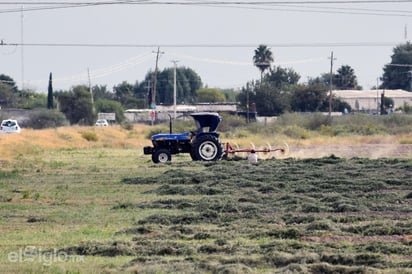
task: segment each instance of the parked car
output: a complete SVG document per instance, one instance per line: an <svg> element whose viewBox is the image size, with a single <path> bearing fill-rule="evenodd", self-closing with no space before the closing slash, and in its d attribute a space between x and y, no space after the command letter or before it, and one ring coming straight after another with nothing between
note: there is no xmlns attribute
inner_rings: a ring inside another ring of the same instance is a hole
<svg viewBox="0 0 412 274"><path fill-rule="evenodd" d="M98 126L109 126L109 125L106 119L101 119L97 120L97 121L95 125Z"/></svg>
<svg viewBox="0 0 412 274"><path fill-rule="evenodd" d="M0 127L0 132L3 133L20 133L21 131L21 129L16 120L12 120L11 119L7 120L3 120Z"/></svg>

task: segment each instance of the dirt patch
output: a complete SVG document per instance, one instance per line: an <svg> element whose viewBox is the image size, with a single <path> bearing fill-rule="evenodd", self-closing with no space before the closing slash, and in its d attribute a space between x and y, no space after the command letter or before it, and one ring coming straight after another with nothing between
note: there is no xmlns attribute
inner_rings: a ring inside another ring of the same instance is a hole
<svg viewBox="0 0 412 274"><path fill-rule="evenodd" d="M344 158L352 158L356 157L373 159L384 158L395 158L408 159L412 158L412 144L358 144L354 145L338 144L328 144L326 145L319 145L297 146L290 147L290 150L288 156L290 157L303 159L306 158L319 158L333 155Z"/></svg>

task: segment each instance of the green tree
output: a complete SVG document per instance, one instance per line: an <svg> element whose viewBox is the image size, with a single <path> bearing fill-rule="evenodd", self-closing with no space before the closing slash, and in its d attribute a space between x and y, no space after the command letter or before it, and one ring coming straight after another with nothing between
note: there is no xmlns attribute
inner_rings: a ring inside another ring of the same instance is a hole
<svg viewBox="0 0 412 274"><path fill-rule="evenodd" d="M0 106L5 107L17 107L18 103L18 90L15 81L10 77L6 75L2 74L0 76Z"/></svg>
<svg viewBox="0 0 412 274"><path fill-rule="evenodd" d="M245 110L252 110L250 106L254 105L259 115L272 116L281 114L291 110L291 95L295 85L297 84L301 76L292 69L288 68L274 67L269 73L265 75L263 83L258 84L254 82L248 83L246 87L242 89L238 97L238 99Z"/></svg>
<svg viewBox="0 0 412 274"><path fill-rule="evenodd" d="M0 83L1 83L10 87L13 92L18 92L18 90L17 86L15 82L11 77L4 74L0 74Z"/></svg>
<svg viewBox="0 0 412 274"><path fill-rule="evenodd" d="M327 96L328 90L325 85L319 84L313 84L311 85L301 85L297 86L297 87L293 93L291 103L291 110L298 112L314 112L321 111L328 97Z"/></svg>
<svg viewBox="0 0 412 274"><path fill-rule="evenodd" d="M263 80L263 74L266 70L270 68L271 64L274 60L272 51L265 45L260 44L258 47L254 52L253 61L254 65L260 70L261 74L261 83Z"/></svg>
<svg viewBox="0 0 412 274"><path fill-rule="evenodd" d="M79 85L81 86L76 86L70 91L64 91L57 94L57 98L59 102L61 112L63 112L71 124L81 124L90 125L94 123L96 118L94 113L89 90L88 91L88 87Z"/></svg>
<svg viewBox="0 0 412 274"><path fill-rule="evenodd" d="M44 93L39 93L34 91L26 90L28 89L25 90L20 92L20 94L18 98L18 103L15 107L26 109L37 109L44 108L47 104L47 95Z"/></svg>
<svg viewBox="0 0 412 274"><path fill-rule="evenodd" d="M337 74L333 74L333 83L336 89L342 90L351 89L359 89L359 88L357 80L357 76L356 76L353 68L348 65L344 65L337 69Z"/></svg>
<svg viewBox="0 0 412 274"><path fill-rule="evenodd" d="M0 82L0 106L5 107L16 107L17 105L17 96L11 86L3 82Z"/></svg>
<svg viewBox="0 0 412 274"><path fill-rule="evenodd" d="M330 74L328 73L324 73L320 76L313 78L309 78L308 83L308 85L317 85L315 84L323 85L328 88L329 88L330 78ZM332 83L333 85L333 82Z"/></svg>
<svg viewBox="0 0 412 274"><path fill-rule="evenodd" d="M226 98L224 94L218 89L214 88L199 88L201 89L197 90L197 102L202 103L208 103L225 102Z"/></svg>
<svg viewBox="0 0 412 274"><path fill-rule="evenodd" d="M177 103L192 103L196 101L196 91L203 86L200 76L192 69L183 67L179 67L176 69ZM174 84L174 68L167 68L162 71L158 72L157 76L156 95L156 103L169 104L173 104ZM146 76L144 81L141 82L135 90L135 94L139 94L139 98L147 98L149 103L152 95L148 92L151 88L152 80L151 82L153 72L149 72Z"/></svg>
<svg viewBox="0 0 412 274"><path fill-rule="evenodd" d="M47 103L47 107L48 109L52 109L54 108L53 101L53 95L52 78L52 73L49 74L48 92Z"/></svg>
<svg viewBox="0 0 412 274"><path fill-rule="evenodd" d="M236 102L236 96L238 95L238 91L236 91L233 89L223 89L220 91L224 94L225 98L225 101L228 102Z"/></svg>
<svg viewBox="0 0 412 274"><path fill-rule="evenodd" d="M116 121L120 123L124 120L123 108L121 104L118 102L113 100L103 99L98 99L95 103L95 105L97 112L110 113L115 113L116 115Z"/></svg>
<svg viewBox="0 0 412 274"><path fill-rule="evenodd" d="M259 115L266 116L273 116L282 114L290 110L290 92L285 90L278 89L273 87L269 88L264 86L259 85L256 91L255 103L256 109Z"/></svg>
<svg viewBox="0 0 412 274"><path fill-rule="evenodd" d="M128 98L133 96L133 85L124 81L122 83L113 87L114 95L115 100L116 100L123 104L123 103L127 101Z"/></svg>
<svg viewBox="0 0 412 274"><path fill-rule="evenodd" d="M279 66L272 69L271 68L270 73L268 73L265 77L265 83L268 83L269 86L277 88L281 88L285 86L296 85L300 79L300 75L290 68L283 68Z"/></svg>
<svg viewBox="0 0 412 274"><path fill-rule="evenodd" d="M114 91L114 99L122 104L122 106L126 109L133 109L141 107L145 106L144 105L144 100L137 98L136 97L134 92L135 88L133 85L125 81L120 84L116 86L115 85L113 89Z"/></svg>
<svg viewBox="0 0 412 274"><path fill-rule="evenodd" d="M288 111L290 111L290 98L291 92L287 89L281 89L267 85L268 84L262 85L255 82L248 82L246 86L242 88L241 92L238 94L237 99L244 110L257 111L259 115L264 116L270 116L279 115Z"/></svg>
<svg viewBox="0 0 412 274"><path fill-rule="evenodd" d="M101 99L115 100L114 99L115 96L114 93L108 90L106 85L96 85L92 87L92 90L94 101Z"/></svg>
<svg viewBox="0 0 412 274"><path fill-rule="evenodd" d="M236 97L236 101L240 102L240 107L246 111L252 111L252 107L251 109L252 104L254 105L257 100L256 95L257 86L255 82L253 81L246 83L246 86L243 87Z"/></svg>
<svg viewBox="0 0 412 274"><path fill-rule="evenodd" d="M69 123L64 114L56 110L52 109L46 109L42 109L33 111L28 121L26 121L26 125L34 129L53 128L64 126L68 125Z"/></svg>
<svg viewBox="0 0 412 274"><path fill-rule="evenodd" d="M411 87L412 77L410 72L412 65L412 45L409 41L408 43L398 45L393 49L393 53L391 57L391 61L390 64L385 65L383 69L383 75L381 78L382 83L380 88L393 89L402 89L406 90L411 91Z"/></svg>

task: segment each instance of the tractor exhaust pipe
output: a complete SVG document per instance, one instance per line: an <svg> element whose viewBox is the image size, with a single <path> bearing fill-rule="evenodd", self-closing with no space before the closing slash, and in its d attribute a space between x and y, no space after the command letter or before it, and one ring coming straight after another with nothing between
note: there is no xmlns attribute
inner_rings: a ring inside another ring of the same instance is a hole
<svg viewBox="0 0 412 274"><path fill-rule="evenodd" d="M172 116L169 114L168 113L169 119L169 133L172 134Z"/></svg>

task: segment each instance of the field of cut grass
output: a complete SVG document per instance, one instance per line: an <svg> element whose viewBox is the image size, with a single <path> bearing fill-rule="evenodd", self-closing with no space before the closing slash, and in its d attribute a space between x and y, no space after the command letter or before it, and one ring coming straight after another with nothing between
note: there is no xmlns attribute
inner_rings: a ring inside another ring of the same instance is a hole
<svg viewBox="0 0 412 274"><path fill-rule="evenodd" d="M377 159L329 157L299 159L292 157L262 160L256 165L249 164L243 159L235 158L214 163L192 162L187 155L175 156L172 163L155 166L142 152L142 146L150 143L146 138L148 127L142 126L129 131L116 127L105 128L73 127L45 130L26 130L20 135L0 135L0 266L0 273L264 273L412 273L412 159L381 158ZM353 142L392 142L396 137L383 141L377 137L353 137ZM293 150L293 145L315 145L320 140L285 140ZM233 138L242 145L264 145L266 141ZM335 139L334 144L350 143L349 138Z"/></svg>

